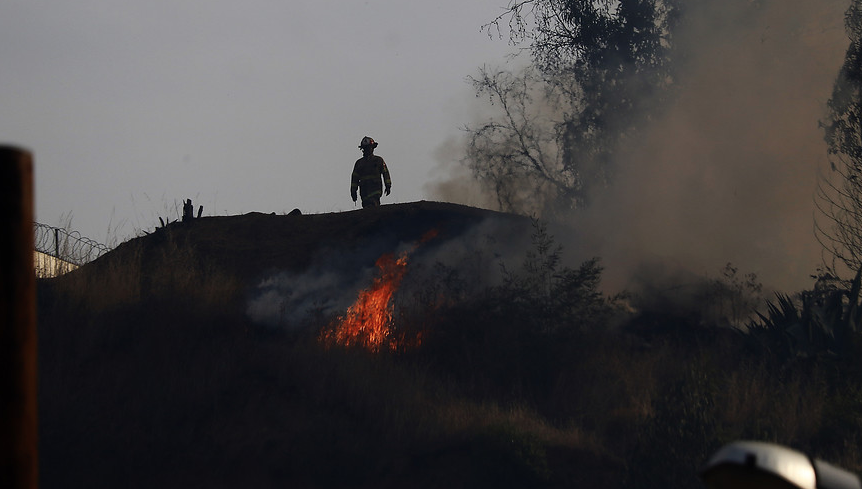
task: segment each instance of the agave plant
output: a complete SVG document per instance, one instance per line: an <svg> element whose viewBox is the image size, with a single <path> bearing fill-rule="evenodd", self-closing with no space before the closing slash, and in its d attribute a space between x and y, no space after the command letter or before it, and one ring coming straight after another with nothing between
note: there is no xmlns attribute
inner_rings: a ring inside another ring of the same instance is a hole
<svg viewBox="0 0 862 489"><path fill-rule="evenodd" d="M782 353L787 353L793 350L796 343L793 339L798 336L802 328L803 320L793 298L787 294L776 293L776 302L770 301L766 303L767 309L766 313L756 312L759 320L751 322L748 328L750 336L757 339L770 349L776 349Z"/></svg>
<svg viewBox="0 0 862 489"><path fill-rule="evenodd" d="M835 354L843 354L848 345L848 341L854 333L858 333L862 324L862 308L859 300L862 287L862 268L849 284L849 288L817 287L813 290L802 292L797 300L786 294L776 294L776 302L768 301L766 313L757 312L759 320L749 324L749 333L771 349L779 349L781 353L807 356L824 353Z"/></svg>

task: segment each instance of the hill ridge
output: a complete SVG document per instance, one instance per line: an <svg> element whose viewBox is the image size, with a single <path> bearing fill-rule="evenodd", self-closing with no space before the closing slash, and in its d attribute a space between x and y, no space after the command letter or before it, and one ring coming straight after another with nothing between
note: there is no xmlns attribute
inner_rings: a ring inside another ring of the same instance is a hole
<svg viewBox="0 0 862 489"><path fill-rule="evenodd" d="M135 253L143 253L145 261L161 249L167 254L172 246L191 246L199 259L245 281L258 279L272 270L300 272L309 267L324 250L349 250L375 243L373 247L382 252L396 248L399 244L418 240L431 229L437 229L443 241L460 236L467 230L485 221L495 220L512 224L516 223L529 224L527 217L458 204L424 201L390 204L375 208L316 214L288 215L253 211L245 214L225 216L207 216L187 222L173 222L150 233L123 243L85 268L99 268L102 264L116 260L130 260Z"/></svg>

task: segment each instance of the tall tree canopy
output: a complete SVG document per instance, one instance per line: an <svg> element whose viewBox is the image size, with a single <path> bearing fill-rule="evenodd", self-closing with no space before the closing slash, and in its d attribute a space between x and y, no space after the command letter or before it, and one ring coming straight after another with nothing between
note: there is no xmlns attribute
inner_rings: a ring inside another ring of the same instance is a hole
<svg viewBox="0 0 862 489"><path fill-rule="evenodd" d="M593 187L606 183L612 172L610 156L619 143L639 127L666 98L674 82L672 58L673 34L679 14L681 0L527 0L512 2L505 12L484 27L501 33L507 27L512 40L518 44L529 43L533 66L521 73L495 72L483 69L473 81L478 94L489 96L491 102L502 107L502 117L469 129L471 135L467 161L476 175L494 191L502 208L511 211L545 212L551 209L579 207L587 204Z"/></svg>

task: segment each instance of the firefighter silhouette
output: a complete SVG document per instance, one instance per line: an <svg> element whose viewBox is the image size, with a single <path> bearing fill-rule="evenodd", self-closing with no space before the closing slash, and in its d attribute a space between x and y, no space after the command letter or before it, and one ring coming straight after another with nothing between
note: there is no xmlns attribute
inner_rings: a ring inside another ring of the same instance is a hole
<svg viewBox="0 0 862 489"><path fill-rule="evenodd" d="M356 161L351 178L351 198L356 203L358 190L362 200L362 208L379 206L381 197L384 193L385 184L385 195L389 196L391 189L391 181L389 172L385 162L380 156L374 155L374 150L379 144L366 135L361 141L359 147L363 153L363 157Z"/></svg>

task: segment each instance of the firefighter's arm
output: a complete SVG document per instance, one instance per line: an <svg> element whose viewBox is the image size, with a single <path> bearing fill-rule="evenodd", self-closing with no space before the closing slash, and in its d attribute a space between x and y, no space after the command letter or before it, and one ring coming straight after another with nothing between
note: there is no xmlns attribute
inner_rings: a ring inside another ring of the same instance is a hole
<svg viewBox="0 0 862 489"><path fill-rule="evenodd" d="M357 198L357 191L359 184L359 180L358 175L355 169L354 170L351 177L351 181L350 194L353 201L356 202Z"/></svg>
<svg viewBox="0 0 862 489"><path fill-rule="evenodd" d="M388 196L391 190L391 180L388 168L385 163L381 161L382 170L383 178L385 186L385 195Z"/></svg>

